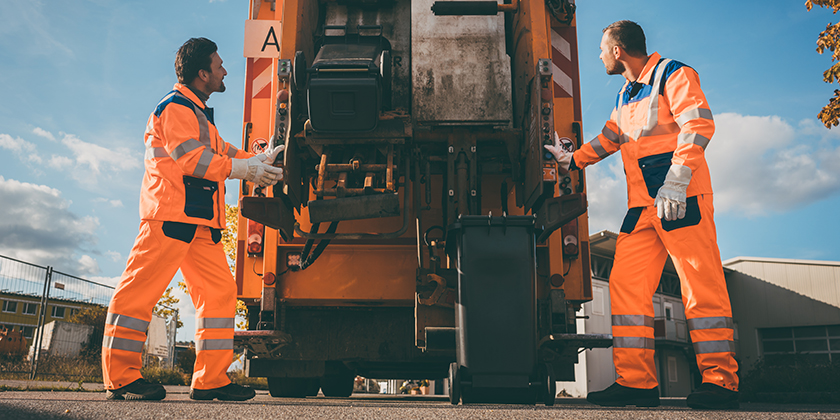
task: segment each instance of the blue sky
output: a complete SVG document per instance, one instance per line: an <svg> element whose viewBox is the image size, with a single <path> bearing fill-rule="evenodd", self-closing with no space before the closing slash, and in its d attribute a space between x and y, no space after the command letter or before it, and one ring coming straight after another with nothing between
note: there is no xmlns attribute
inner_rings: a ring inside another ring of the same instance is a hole
<svg viewBox="0 0 840 420"><path fill-rule="evenodd" d="M248 12L247 1L137 1L79 0L70 2L0 1L0 253L114 285L121 272L140 223L137 208L143 166L143 133L149 113L174 82L174 52L188 37L203 36L216 41L227 70L227 92L211 96L219 132L229 142L240 145L244 88L243 28ZM600 131L624 79L619 76L607 76L598 57L601 28L619 19L637 20L647 32L648 50L686 63L698 71L718 127L707 152L714 185L718 236L723 260L737 256L840 260L837 235L840 231L840 129L825 130L815 116L836 87L823 83L821 73L831 65L830 57L815 53L816 35L838 17L821 8L807 13L803 1L679 2L659 0L579 0L577 13L584 131L588 140ZM588 170L591 233L604 229L617 231L626 208L626 190L619 156L613 156ZM185 316L191 316L188 299L183 299ZM228 202L235 203L237 197L229 193Z"/></svg>

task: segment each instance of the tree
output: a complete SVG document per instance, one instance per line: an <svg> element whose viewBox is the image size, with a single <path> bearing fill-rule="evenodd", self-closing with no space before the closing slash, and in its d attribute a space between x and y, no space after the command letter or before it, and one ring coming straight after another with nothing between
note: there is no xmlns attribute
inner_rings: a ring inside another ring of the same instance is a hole
<svg viewBox="0 0 840 420"><path fill-rule="evenodd" d="M176 306L181 300L172 295L172 287L168 287L157 303L153 310L154 313L165 318L171 318L176 313ZM179 328L183 327L183 323L179 317L176 327Z"/></svg>
<svg viewBox="0 0 840 420"><path fill-rule="evenodd" d="M817 40L817 46L816 50L819 54L823 54L827 50L832 53L832 61L835 63L823 73L823 78L826 83L840 82L840 23L834 24L828 23L825 30L821 32ZM819 112L818 117L824 124L829 129L840 124L840 89L835 89L833 97L829 99L829 103ZM807 0L805 4L806 8L810 11L814 5L827 8L831 8L835 15L840 9L840 0Z"/></svg>
<svg viewBox="0 0 840 420"><path fill-rule="evenodd" d="M80 356L88 361L95 362L101 359L101 351L105 324L107 316L107 307L97 305L88 307L81 310L69 318L68 322L93 326L93 330L87 340L80 352Z"/></svg>

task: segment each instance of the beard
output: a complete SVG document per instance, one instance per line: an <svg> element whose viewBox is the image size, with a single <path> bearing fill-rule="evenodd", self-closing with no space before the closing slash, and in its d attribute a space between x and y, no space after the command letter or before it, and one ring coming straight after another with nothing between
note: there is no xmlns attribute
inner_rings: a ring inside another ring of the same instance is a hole
<svg viewBox="0 0 840 420"><path fill-rule="evenodd" d="M226 89L226 87L223 81L220 80L219 85L215 90L217 92L224 92Z"/></svg>
<svg viewBox="0 0 840 420"><path fill-rule="evenodd" d="M606 68L606 73L609 75L619 75L623 73L626 69L624 65L620 62L619 61L615 61L611 65L607 65Z"/></svg>

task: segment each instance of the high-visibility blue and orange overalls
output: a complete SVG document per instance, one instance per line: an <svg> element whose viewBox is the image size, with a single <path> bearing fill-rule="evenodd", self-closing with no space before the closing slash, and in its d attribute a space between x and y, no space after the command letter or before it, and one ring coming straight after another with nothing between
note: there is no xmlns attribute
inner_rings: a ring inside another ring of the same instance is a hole
<svg viewBox="0 0 840 420"><path fill-rule="evenodd" d="M712 186L704 152L714 132L712 113L700 86L699 77L692 68L654 53L649 58L638 80L626 83L619 92L615 108L601 133L574 153L572 166L581 168L595 163L620 150L626 175L629 209L622 224L617 242L615 260L609 281L612 316L613 356L619 384L628 387L649 389L658 386L654 357L654 312L652 298L657 288L666 259L670 255L681 281L681 289L688 326L702 380L734 391L738 390L737 364L735 360L734 333L730 302L718 249L713 214ZM654 200L672 164L683 172L690 170L690 182L687 189L687 207L685 218L669 221L658 218Z"/></svg>
<svg viewBox="0 0 840 420"><path fill-rule="evenodd" d="M196 362L191 386L196 389L214 389L231 383L225 373L232 362L236 289L221 242L221 231L225 228L224 183L231 171L231 158L250 158L253 154L239 150L222 140L214 124L213 109L205 106L186 85L176 84L173 90L163 98L149 118L145 133L145 169L140 198L140 230L128 259L126 267L109 305L102 350L103 378L106 389L116 389L127 385L140 378L141 354L153 308L180 267L196 312Z"/></svg>

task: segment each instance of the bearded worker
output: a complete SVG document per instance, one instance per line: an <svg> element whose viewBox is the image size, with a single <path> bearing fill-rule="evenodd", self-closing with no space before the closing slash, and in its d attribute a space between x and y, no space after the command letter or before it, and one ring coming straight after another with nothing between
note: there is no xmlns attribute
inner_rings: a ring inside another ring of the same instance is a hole
<svg viewBox="0 0 840 420"><path fill-rule="evenodd" d="M735 359L734 334L730 302L718 249L713 214L712 184L704 153L715 129L711 110L701 89L698 74L685 64L653 54L647 55L643 29L634 22L624 20L613 23L603 30L600 57L609 75L622 75L626 80L618 95L615 108L600 135L573 153L566 151L555 136L555 144L545 146L559 163L561 172L587 167L620 150L626 175L629 209L621 227L616 246L615 261L609 279L613 341L613 360L618 378L614 384L602 391L588 393L587 400L601 406L658 406L660 402L654 355L654 309L652 300L669 254L679 276L688 327L703 383L687 397L688 406L701 409L729 409L738 407L738 366Z"/></svg>

